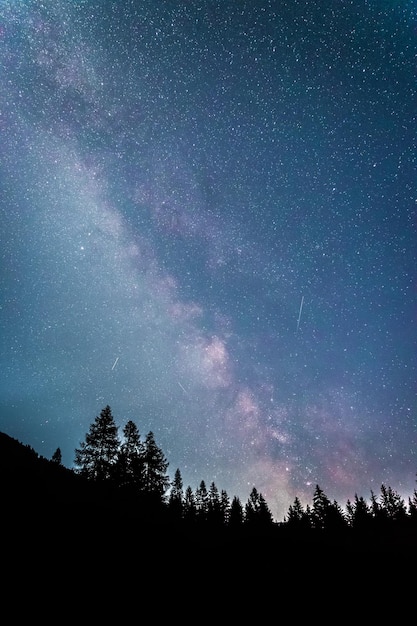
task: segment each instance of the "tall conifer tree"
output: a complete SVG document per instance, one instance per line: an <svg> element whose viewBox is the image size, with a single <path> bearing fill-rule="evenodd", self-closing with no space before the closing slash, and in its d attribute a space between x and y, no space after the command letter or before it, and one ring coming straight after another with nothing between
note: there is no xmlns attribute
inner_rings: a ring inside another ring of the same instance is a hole
<svg viewBox="0 0 417 626"><path fill-rule="evenodd" d="M148 494L157 495L162 500L170 484L170 480L166 472L169 464L163 452L156 444L153 432L151 430L146 437L144 445L144 472L145 490Z"/></svg>
<svg viewBox="0 0 417 626"><path fill-rule="evenodd" d="M141 440L139 431L135 423L129 419L123 430L123 435L124 439L119 452L117 463L117 477L118 483L122 486L132 488L138 492L144 490L145 477L144 479L145 469L144 455L145 449L144 443Z"/></svg>
<svg viewBox="0 0 417 626"><path fill-rule="evenodd" d="M109 405L107 405L95 419L79 448L75 450L75 464L78 469L79 474L86 477L91 480L100 481L112 479L119 449L120 442L118 436L118 428L116 425Z"/></svg>
<svg viewBox="0 0 417 626"><path fill-rule="evenodd" d="M184 501L183 484L181 473L178 467L175 472L174 479L171 484L171 489L168 502L170 511L173 519L177 521L181 519L183 514Z"/></svg>

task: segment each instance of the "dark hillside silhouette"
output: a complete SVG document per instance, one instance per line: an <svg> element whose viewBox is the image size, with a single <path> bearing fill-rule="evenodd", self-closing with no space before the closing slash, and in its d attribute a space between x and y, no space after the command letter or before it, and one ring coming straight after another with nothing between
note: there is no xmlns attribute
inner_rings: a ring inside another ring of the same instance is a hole
<svg viewBox="0 0 417 626"><path fill-rule="evenodd" d="M216 572L214 586L228 585L232 579L242 585L275 585L289 588L292 583L320 590L325 581L344 580L351 584L362 578L384 581L396 571L397 580L417 555L417 524L413 500L408 508L395 490L382 486L380 495L372 494L369 506L361 496L348 504L346 513L317 486L312 495L312 505L304 508L297 497L284 522L274 522L264 498L254 486L246 503L219 490L212 481L208 488L203 480L195 491L183 485L180 470L176 469L172 482L163 495L160 485L166 485L167 461L152 436L148 437L147 473L157 478L157 482L143 481L142 455L145 451L135 428L130 424L126 430L127 444L119 446L121 456L113 455L114 465L106 466L106 474L92 479L61 465L59 451L49 460L37 454L36 450L0 432L0 500L3 537L7 537L9 568L17 570L17 576L39 576L39 567L51 567L50 578L56 566L72 573L73 577L86 589L100 572L117 572L119 581L129 582L132 563L138 570L136 576L150 584L149 572L165 572L166 576L195 584L197 571L204 577L210 571ZM157 485L157 490L147 491L148 484Z"/></svg>

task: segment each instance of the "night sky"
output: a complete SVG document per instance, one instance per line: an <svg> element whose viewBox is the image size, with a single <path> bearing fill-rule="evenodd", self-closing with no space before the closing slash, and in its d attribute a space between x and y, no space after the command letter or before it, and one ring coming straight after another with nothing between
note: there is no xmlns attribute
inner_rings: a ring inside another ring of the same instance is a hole
<svg viewBox="0 0 417 626"><path fill-rule="evenodd" d="M120 433L128 420L134 420L143 439L150 430L169 462L170 479L179 467L185 487L211 483L246 502L253 485L264 495L276 520L282 520L297 495L303 504L310 503L316 483L342 506L357 493L367 499L385 483L408 498L416 486L417 466L417 262L416 212L417 206L417 8L414 0L247 0L128 0L122 1L4 0L0 1L0 247L1 269L0 336L0 429L49 459L60 446L64 466L73 467L74 453L103 407L109 404Z"/></svg>

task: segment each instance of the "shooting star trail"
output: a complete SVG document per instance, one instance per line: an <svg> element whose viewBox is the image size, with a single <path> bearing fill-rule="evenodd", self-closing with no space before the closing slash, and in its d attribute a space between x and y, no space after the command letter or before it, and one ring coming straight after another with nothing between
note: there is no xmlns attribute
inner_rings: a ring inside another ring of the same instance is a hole
<svg viewBox="0 0 417 626"><path fill-rule="evenodd" d="M300 305L299 314L297 322L297 330L298 332L301 317L303 305L304 300L304 296L302 296Z"/></svg>
<svg viewBox="0 0 417 626"><path fill-rule="evenodd" d="M181 383L179 381L178 384L180 387L184 392L185 393L188 395L188 393Z"/></svg>
<svg viewBox="0 0 417 626"><path fill-rule="evenodd" d="M115 368L118 362L119 358L120 357L117 357L111 369L113 371Z"/></svg>

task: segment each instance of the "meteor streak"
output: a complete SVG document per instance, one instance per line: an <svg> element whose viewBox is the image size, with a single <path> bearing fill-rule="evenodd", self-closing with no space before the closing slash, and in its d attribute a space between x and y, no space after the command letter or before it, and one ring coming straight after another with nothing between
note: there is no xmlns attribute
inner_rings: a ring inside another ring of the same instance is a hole
<svg viewBox="0 0 417 626"><path fill-rule="evenodd" d="M187 391L186 390L180 382L178 380L178 384L180 387L184 392L185 393L188 395Z"/></svg>
<svg viewBox="0 0 417 626"><path fill-rule="evenodd" d="M302 296L300 306L298 318L297 323L297 330L298 332L301 317L303 305L304 300L304 296Z"/></svg>

